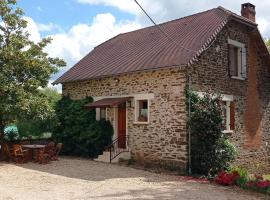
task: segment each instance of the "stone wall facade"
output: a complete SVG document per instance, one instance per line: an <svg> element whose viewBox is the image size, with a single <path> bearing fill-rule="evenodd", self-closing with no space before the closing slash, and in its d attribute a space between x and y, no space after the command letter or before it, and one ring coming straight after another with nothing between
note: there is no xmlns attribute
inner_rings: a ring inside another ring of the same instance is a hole
<svg viewBox="0 0 270 200"><path fill-rule="evenodd" d="M221 32L212 46L199 57L199 61L190 67L188 72L192 80L192 88L197 91L210 91L223 94L233 95L236 107L235 112L235 129L231 136L231 140L238 149L238 155L235 165L245 166L251 171L262 171L269 170L269 150L270 134L269 130L270 126L270 111L269 107L270 93L270 73L269 68L260 57L256 49L255 42L251 39L249 31L247 27L236 22L230 22ZM232 79L229 75L228 50L228 38L238 41L245 44L247 49L247 60L248 78L245 80Z"/></svg>
<svg viewBox="0 0 270 200"><path fill-rule="evenodd" d="M129 137L129 142L132 156L135 160L144 164L164 165L164 167L170 167L179 168L184 171L188 160L186 130L186 113L185 96L184 92L186 80L186 74L180 67L177 69L170 69L147 72L136 73L127 75L116 76L107 78L63 84L63 95L69 95L74 99L80 99L89 96L95 97L120 96L131 96L143 94L151 94L154 96L149 101L150 111L149 124L140 124L134 123L134 102L131 102L131 106L127 108L127 134ZM115 128L116 124L116 116L113 110L115 108L111 108L107 110L107 117Z"/></svg>
<svg viewBox="0 0 270 200"><path fill-rule="evenodd" d="M134 101L127 109L127 131L132 157L139 162L170 166L184 170L186 169L188 161L187 124L187 115L184 90L188 82L187 76L191 76L191 88L196 91L203 92L210 91L214 93L218 93L232 95L235 103L235 129L231 136L231 140L238 149L238 155L235 165L246 167L252 171L269 170L269 166L270 118L270 71L256 50L255 43L250 36L250 31L248 27L236 22L230 22L223 29L217 37L212 46L199 56L198 61L192 65L186 68L181 67L172 69L160 70L149 72L142 72L99 79L63 84L63 95L69 95L75 99L79 99L89 96L97 97L118 96L131 96L141 94L153 94L153 98L149 100L150 106L150 120L149 124L138 124L134 123ZM232 79L229 75L228 58L228 38L238 41L242 43L246 44L248 62L247 60L248 78L245 80ZM116 117L115 112L112 108L108 110L108 118L112 123L116 131Z"/></svg>

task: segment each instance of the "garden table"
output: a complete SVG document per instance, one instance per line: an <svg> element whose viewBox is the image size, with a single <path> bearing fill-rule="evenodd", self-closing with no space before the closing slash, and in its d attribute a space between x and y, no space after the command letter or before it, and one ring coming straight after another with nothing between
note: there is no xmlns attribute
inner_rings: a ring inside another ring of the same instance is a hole
<svg viewBox="0 0 270 200"><path fill-rule="evenodd" d="M32 144L30 145L22 145L22 147L26 148L31 150L31 155L32 159L34 159L37 163L38 159L38 152L37 150L44 148L45 148L45 145ZM35 159L34 156L34 150L35 152Z"/></svg>

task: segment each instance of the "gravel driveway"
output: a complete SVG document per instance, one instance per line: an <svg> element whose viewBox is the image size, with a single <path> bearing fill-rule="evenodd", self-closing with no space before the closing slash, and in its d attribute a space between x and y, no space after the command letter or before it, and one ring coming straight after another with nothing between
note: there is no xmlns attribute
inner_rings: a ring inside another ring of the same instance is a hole
<svg viewBox="0 0 270 200"><path fill-rule="evenodd" d="M212 184L195 182L186 180L182 177L157 174L122 166L106 164L83 159L65 158L59 160L47 165L41 165L34 163L29 163L21 165L16 165L4 163L0 163L0 199L3 200L68 200L77 200L132 199L156 199L160 200L171 199L180 200L184 199L195 200L201 199L210 200L214 199L221 200L231 200L235 199L239 200L268 199L266 196L240 190L217 186Z"/></svg>

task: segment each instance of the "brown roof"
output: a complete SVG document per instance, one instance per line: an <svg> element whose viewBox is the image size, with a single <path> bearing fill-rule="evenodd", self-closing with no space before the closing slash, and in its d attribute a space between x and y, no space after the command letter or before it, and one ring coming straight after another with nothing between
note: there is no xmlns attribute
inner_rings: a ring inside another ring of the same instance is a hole
<svg viewBox="0 0 270 200"><path fill-rule="evenodd" d="M153 26L145 28L135 31L121 34L105 42L98 46L76 64L69 70L54 82L55 84L60 83L77 81L135 72L140 71L149 70L182 65L187 65L193 63L197 58L207 47L213 41L215 37L230 19L234 19L247 24L247 25L256 27L257 25L253 22L221 7L213 9L168 22L159 25L161 29L165 31L169 38L165 36L157 27Z"/></svg>
<svg viewBox="0 0 270 200"><path fill-rule="evenodd" d="M95 102L86 104L85 107L89 108L93 108L108 107L112 107L123 103L131 99L133 97L120 97L118 98L106 98L96 101Z"/></svg>

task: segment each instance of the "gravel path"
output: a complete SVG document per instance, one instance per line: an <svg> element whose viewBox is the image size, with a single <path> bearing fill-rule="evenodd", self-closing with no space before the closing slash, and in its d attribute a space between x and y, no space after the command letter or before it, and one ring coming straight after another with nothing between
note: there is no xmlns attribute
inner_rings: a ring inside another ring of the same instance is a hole
<svg viewBox="0 0 270 200"><path fill-rule="evenodd" d="M122 166L106 164L83 159L65 158L59 160L47 165L41 165L34 163L29 163L21 165L16 165L4 163L0 163L0 199L5 200L87 200L136 199L155 199L162 200L169 199L182 200L186 199L191 200L237 200L249 200L270 199L266 196L240 190L223 187L211 184L184 180L183 177L157 174Z"/></svg>

